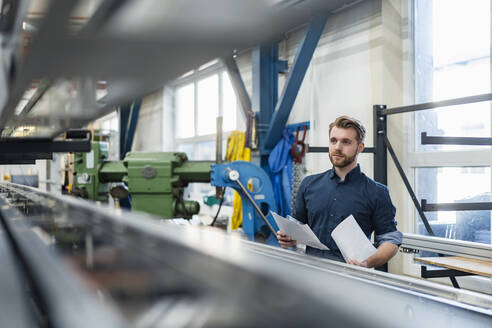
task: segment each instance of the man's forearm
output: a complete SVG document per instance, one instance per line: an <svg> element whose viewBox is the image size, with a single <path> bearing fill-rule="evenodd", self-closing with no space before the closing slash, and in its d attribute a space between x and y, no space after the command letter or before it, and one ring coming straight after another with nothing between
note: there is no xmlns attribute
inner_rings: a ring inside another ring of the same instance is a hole
<svg viewBox="0 0 492 328"><path fill-rule="evenodd" d="M367 267L372 268L372 267L376 267L386 263L387 262L395 255L398 249L398 246L392 243L386 242L384 242L378 247L377 252L366 260L367 264Z"/></svg>

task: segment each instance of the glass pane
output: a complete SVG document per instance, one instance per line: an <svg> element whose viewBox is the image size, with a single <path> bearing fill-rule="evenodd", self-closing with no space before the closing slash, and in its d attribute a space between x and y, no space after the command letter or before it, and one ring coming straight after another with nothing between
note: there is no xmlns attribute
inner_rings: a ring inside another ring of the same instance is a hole
<svg viewBox="0 0 492 328"><path fill-rule="evenodd" d="M223 80L223 91L222 96L223 94L223 131L232 131L236 129L236 123L237 101L236 96L231 83L229 76L227 72L222 72Z"/></svg>
<svg viewBox="0 0 492 328"><path fill-rule="evenodd" d="M193 160L195 159L194 152L194 144L179 144L177 147L177 151L186 153L187 156L189 160Z"/></svg>
<svg viewBox="0 0 492 328"><path fill-rule="evenodd" d="M439 167L437 168L416 168L417 200L426 199L428 203L452 203L475 202L491 202L491 172L490 167ZM491 244L491 222L490 211L452 211L424 212L436 236L446 238ZM416 231L420 234L427 234L424 226L420 217L416 211Z"/></svg>
<svg viewBox="0 0 492 328"><path fill-rule="evenodd" d="M424 0L417 0L415 8L415 101L419 103L475 95L490 92L490 0L479 0L466 3L458 0L435 0L431 2ZM486 146L481 147L473 146L446 146L440 145L424 146L420 144L420 132L426 132L430 136L479 137L491 137L490 125L491 119L490 111L491 107L490 101L475 104L455 106L441 109L420 111L415 113L416 138L416 151L457 150L489 148ZM459 16L459 23L455 18Z"/></svg>
<svg viewBox="0 0 492 328"><path fill-rule="evenodd" d="M218 74L215 74L198 82L198 88L197 117L198 115L197 131L198 135L216 134L216 118L218 115L219 102L218 83Z"/></svg>
<svg viewBox="0 0 492 328"><path fill-rule="evenodd" d="M434 64L436 67L480 57L489 56L490 46L490 0L475 0L471 1L453 0L433 0L433 13L432 17L433 21L433 32Z"/></svg>
<svg viewBox="0 0 492 328"><path fill-rule="evenodd" d="M176 91L175 102L176 100L175 113L176 122L175 126L176 130L175 133L178 138L183 138L192 137L195 135L194 116L194 84L189 84L179 88Z"/></svg>
<svg viewBox="0 0 492 328"><path fill-rule="evenodd" d="M215 160L215 157L216 145L215 141L209 141L205 142L202 142L197 144L197 160Z"/></svg>
<svg viewBox="0 0 492 328"><path fill-rule="evenodd" d="M491 101L477 103L453 106L438 110L429 110L415 113L416 128L415 131L415 148L418 152L441 151L475 150L490 149L490 146L462 145L421 145L421 133L426 131L428 136L463 137L491 137Z"/></svg>

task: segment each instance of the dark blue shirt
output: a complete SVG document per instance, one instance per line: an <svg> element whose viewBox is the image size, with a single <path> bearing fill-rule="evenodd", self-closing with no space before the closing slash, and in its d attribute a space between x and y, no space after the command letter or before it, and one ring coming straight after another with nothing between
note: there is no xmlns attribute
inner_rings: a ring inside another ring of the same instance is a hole
<svg viewBox="0 0 492 328"><path fill-rule="evenodd" d="M302 181L296 199L295 217L300 221L309 225L321 242L331 249L329 250L321 250L307 246L306 250L307 254L315 255L343 261L341 253L331 236L332 232L337 225L350 215L352 215L368 238L375 232L375 240L377 244L387 241L397 245L401 244L402 234L397 231L395 217L396 210L391 201L387 187L371 179L361 172L359 165L348 173L342 182L333 168L323 173L309 176Z"/></svg>

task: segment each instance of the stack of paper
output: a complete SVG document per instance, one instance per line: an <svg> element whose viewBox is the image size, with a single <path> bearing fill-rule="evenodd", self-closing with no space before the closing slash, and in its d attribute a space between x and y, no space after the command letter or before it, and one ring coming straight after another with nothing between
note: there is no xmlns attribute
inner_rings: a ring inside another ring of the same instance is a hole
<svg viewBox="0 0 492 328"><path fill-rule="evenodd" d="M328 250L329 248L320 242L317 237L307 224L303 224L297 220L289 216L285 218L277 214L278 213L271 212L273 217L275 220L279 229L298 243L323 250Z"/></svg>
<svg viewBox="0 0 492 328"><path fill-rule="evenodd" d="M364 261L375 253L376 253L376 249L365 235L360 227L352 215L351 215L345 219L334 229L331 235L341 252L345 260L350 259L354 259L360 262Z"/></svg>

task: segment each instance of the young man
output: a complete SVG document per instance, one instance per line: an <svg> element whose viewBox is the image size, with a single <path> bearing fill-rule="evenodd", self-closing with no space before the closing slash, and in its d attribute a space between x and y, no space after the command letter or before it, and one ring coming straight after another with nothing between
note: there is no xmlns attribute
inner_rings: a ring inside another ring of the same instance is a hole
<svg viewBox="0 0 492 328"><path fill-rule="evenodd" d="M402 235L396 228L395 214L396 210L391 201L387 187L371 179L361 172L360 167L357 162L357 158L364 148L365 127L357 120L344 115L336 119L329 127L329 158L334 167L323 173L306 177L302 182L298 192L296 200L295 217L300 221L309 225L321 242L330 248L330 250L321 250L307 246L305 253L340 261L344 261L342 255L331 236L333 229L348 216L352 214L368 239L375 230L375 241L378 247L376 253L363 262L359 262L354 259L348 259L347 263L371 268L379 266L385 263L395 255L402 239ZM281 231L277 231L277 237L281 246L285 248L295 246L297 242Z"/></svg>

